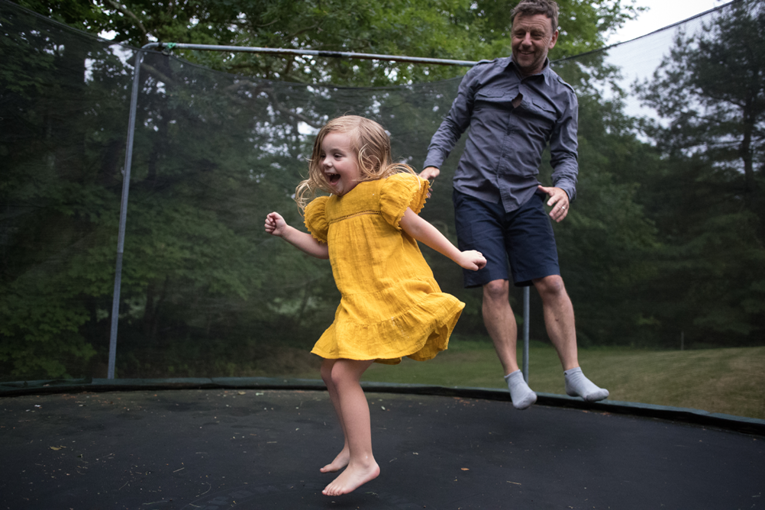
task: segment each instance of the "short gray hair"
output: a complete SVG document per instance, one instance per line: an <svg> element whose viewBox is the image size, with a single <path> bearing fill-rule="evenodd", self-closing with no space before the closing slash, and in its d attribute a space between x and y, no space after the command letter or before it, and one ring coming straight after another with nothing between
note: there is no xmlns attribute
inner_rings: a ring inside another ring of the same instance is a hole
<svg viewBox="0 0 765 510"><path fill-rule="evenodd" d="M552 30L554 34L558 27L558 17L559 9L557 3L553 0L522 0L511 12L511 20L513 23L517 15L532 16L539 14L543 14L551 19Z"/></svg>

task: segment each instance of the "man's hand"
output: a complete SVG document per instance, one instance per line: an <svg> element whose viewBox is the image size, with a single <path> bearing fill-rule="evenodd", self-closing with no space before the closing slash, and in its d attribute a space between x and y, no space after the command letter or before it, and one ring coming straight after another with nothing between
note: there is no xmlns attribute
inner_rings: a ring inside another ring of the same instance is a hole
<svg viewBox="0 0 765 510"><path fill-rule="evenodd" d="M419 175L420 178L428 180L430 184L427 194L427 198L430 198L432 195L432 188L434 180L440 173L440 169L430 166L432 167L426 167Z"/></svg>
<svg viewBox="0 0 765 510"><path fill-rule="evenodd" d="M538 189L546 194L550 195L547 205L553 207L550 212L550 216L554 221L559 222L563 220L567 216L569 208L569 199L567 193L560 188L554 187L546 187L539 185Z"/></svg>
<svg viewBox="0 0 765 510"><path fill-rule="evenodd" d="M431 166L424 169L419 175L420 178L428 180L434 179L436 177L440 174L440 170L438 168L434 167Z"/></svg>

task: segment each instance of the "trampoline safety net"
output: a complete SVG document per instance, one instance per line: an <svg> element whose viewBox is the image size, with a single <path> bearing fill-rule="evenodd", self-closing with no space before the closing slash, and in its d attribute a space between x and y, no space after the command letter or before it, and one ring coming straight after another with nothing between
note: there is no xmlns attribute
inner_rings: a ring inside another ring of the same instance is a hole
<svg viewBox="0 0 765 510"><path fill-rule="evenodd" d="M307 351L332 320L339 298L328 261L312 259L263 231L264 215L277 210L298 228L303 222L292 198L296 185L305 175L314 135L326 120L342 114L362 115L378 121L390 132L395 157L420 171L430 139L455 98L460 79L382 88L348 88L284 83L216 72L161 52L148 51L142 63L124 252L116 363L117 378L297 376L318 377L318 361ZM555 70L576 90L580 103L578 196L567 219L555 228L564 280L575 307L579 347L661 350L765 346L765 210L763 170L763 129L765 125L765 14L759 1L731 3L685 23L624 44L553 63ZM106 378L118 228L135 48L94 38L3 1L0 5L0 287L0 382ZM489 342L481 319L481 290L462 288L461 268L429 249L422 248L442 288L467 303L451 343L455 346ZM455 242L450 181L463 147L457 145L436 183L422 215ZM532 291L531 340L548 345L539 297ZM521 291L513 290L512 303L517 314L522 311ZM539 179L550 186L548 156Z"/></svg>

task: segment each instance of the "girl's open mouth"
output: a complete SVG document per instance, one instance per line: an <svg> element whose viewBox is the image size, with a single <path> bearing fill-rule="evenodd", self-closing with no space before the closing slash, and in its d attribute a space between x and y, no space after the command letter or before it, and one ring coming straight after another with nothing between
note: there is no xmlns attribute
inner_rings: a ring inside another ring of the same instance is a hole
<svg viewBox="0 0 765 510"><path fill-rule="evenodd" d="M331 174L327 176L329 181L331 184L335 184L340 178L340 175L338 174Z"/></svg>

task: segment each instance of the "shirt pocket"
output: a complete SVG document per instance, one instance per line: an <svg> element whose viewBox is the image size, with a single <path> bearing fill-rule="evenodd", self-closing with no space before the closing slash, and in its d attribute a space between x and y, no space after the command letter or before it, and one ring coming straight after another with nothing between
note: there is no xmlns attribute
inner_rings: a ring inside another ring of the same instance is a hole
<svg viewBox="0 0 765 510"><path fill-rule="evenodd" d="M504 110L511 109L513 99L518 95L517 91L514 93L502 90L480 90L475 97L475 109L500 109Z"/></svg>
<svg viewBox="0 0 765 510"><path fill-rule="evenodd" d="M525 104L530 135L542 143L546 143L548 141L557 121L557 114L553 106L541 100L534 98L529 101Z"/></svg>

